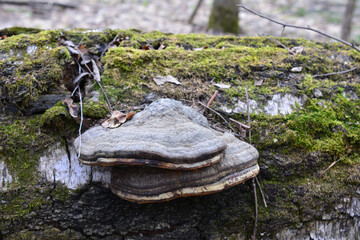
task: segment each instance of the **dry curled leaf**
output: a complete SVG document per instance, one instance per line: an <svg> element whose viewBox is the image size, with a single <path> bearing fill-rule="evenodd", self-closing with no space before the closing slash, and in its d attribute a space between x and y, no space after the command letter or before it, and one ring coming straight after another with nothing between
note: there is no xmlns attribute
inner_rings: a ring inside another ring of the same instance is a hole
<svg viewBox="0 0 360 240"><path fill-rule="evenodd" d="M166 82L173 83L179 85L181 85L181 83L174 77L170 75L166 75L168 76L157 76L153 78L153 79L157 85L162 85L166 83Z"/></svg>
<svg viewBox="0 0 360 240"><path fill-rule="evenodd" d="M131 119L134 114L134 112L130 112L126 114L116 110L117 111L113 111L110 118L102 123L102 126L105 128L116 128L120 126L124 123L129 119Z"/></svg>
<svg viewBox="0 0 360 240"><path fill-rule="evenodd" d="M94 75L94 79L98 82L100 82L101 78L100 73L100 71L96 63L93 59L91 59L93 70Z"/></svg>
<svg viewBox="0 0 360 240"><path fill-rule="evenodd" d="M222 89L227 89L231 87L231 85L220 83L215 83L214 86L215 86Z"/></svg>
<svg viewBox="0 0 360 240"><path fill-rule="evenodd" d="M255 79L254 84L256 86L262 86L264 81L263 79Z"/></svg>
<svg viewBox="0 0 360 240"><path fill-rule="evenodd" d="M305 47L300 46L296 46L294 47L290 49L289 48L289 52L295 55L300 54L303 52L304 48Z"/></svg>
<svg viewBox="0 0 360 240"><path fill-rule="evenodd" d="M68 106L69 111L70 115L74 118L77 118L78 116L78 106L73 103L73 99L69 97L67 97L64 101L63 99L63 104Z"/></svg>
<svg viewBox="0 0 360 240"><path fill-rule="evenodd" d="M165 49L166 46L162 43L161 44L157 50L161 50Z"/></svg>

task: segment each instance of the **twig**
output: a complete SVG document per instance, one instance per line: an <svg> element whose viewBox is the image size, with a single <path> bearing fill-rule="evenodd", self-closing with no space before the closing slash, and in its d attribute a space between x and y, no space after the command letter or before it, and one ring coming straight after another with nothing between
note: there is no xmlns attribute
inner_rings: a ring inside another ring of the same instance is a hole
<svg viewBox="0 0 360 240"><path fill-rule="evenodd" d="M250 113L249 100L248 95L247 88L245 88L246 99L247 107L248 122L249 130L249 142L251 145L251 124Z"/></svg>
<svg viewBox="0 0 360 240"><path fill-rule="evenodd" d="M293 54L293 52L289 51L291 50L279 41L268 36L264 36L264 37L277 43L280 45L290 53Z"/></svg>
<svg viewBox="0 0 360 240"><path fill-rule="evenodd" d="M82 137L81 132L83 121L83 105L82 100L81 89L79 85L78 90L79 90L80 106L80 111L81 119L79 129L79 145L78 158L80 157L81 153Z"/></svg>
<svg viewBox="0 0 360 240"><path fill-rule="evenodd" d="M250 129L250 127L246 125L231 118L229 118L231 122L235 123L235 124L237 127L239 131L240 135L244 140L245 142L246 140L246 131Z"/></svg>
<svg viewBox="0 0 360 240"><path fill-rule="evenodd" d="M341 158L331 163L326 169L321 172L320 171L319 178L320 178L324 175L326 171L327 171L337 163L343 159L344 157Z"/></svg>
<svg viewBox="0 0 360 240"><path fill-rule="evenodd" d="M96 79L96 76L94 72L89 68L87 64L85 64L86 67L91 74L94 78L100 87L102 92L104 95L106 99L107 104L107 108L108 108L110 114L111 114L112 108L112 107L106 93L103 88L100 82L100 80ZM93 65L96 64L95 61L92 60L92 62L93 68L98 67Z"/></svg>
<svg viewBox="0 0 360 240"><path fill-rule="evenodd" d="M210 107L210 106L214 100L218 93L218 90L216 90L214 94L212 96L208 102L206 106L209 107Z"/></svg>
<svg viewBox="0 0 360 240"><path fill-rule="evenodd" d="M198 0L197 4L194 10L191 15L191 16L188 21L189 24L192 24L195 17L198 11L202 4L203 0Z"/></svg>
<svg viewBox="0 0 360 240"><path fill-rule="evenodd" d="M54 3L46 1L42 2L43 1L4 1L0 0L0 4L4 4L19 5L26 5L32 7L30 6L42 5L55 6L65 8L69 8L74 9L78 7L75 5L66 4L62 3Z"/></svg>
<svg viewBox="0 0 360 240"><path fill-rule="evenodd" d="M262 188L256 176L255 175L255 179L260 191L260 193L261 193L265 208L266 207L267 209L267 205L266 200L264 194L262 190Z"/></svg>
<svg viewBox="0 0 360 240"><path fill-rule="evenodd" d="M327 37L342 43L354 49L359 52L360 52L360 49L353 44L338 38L331 35L318 30L310 27L311 26L303 27L305 26L300 26L288 24L275 20L269 17L265 16L250 9L243 5L238 5L238 7L242 8L253 14L265 19L266 19L272 22L283 26L283 30L287 27L293 28L306 30L315 32L319 34Z"/></svg>
<svg viewBox="0 0 360 240"><path fill-rule="evenodd" d="M344 74L358 69L358 67L354 67L354 68L348 70L337 72L330 73L326 74L319 74L311 76L314 78L321 77L331 76L333 75Z"/></svg>
<svg viewBox="0 0 360 240"><path fill-rule="evenodd" d="M105 55L106 51L108 50L110 46L112 46L115 41L116 41L119 36L120 36L121 32L119 32L115 37L105 48L101 54L100 57L100 58L104 57L102 56Z"/></svg>
<svg viewBox="0 0 360 240"><path fill-rule="evenodd" d="M256 234L258 218L258 209L257 198L257 194L255 180L253 177L252 181L254 194L255 208L255 216L254 229L253 233L252 240L255 240L256 238Z"/></svg>
<svg viewBox="0 0 360 240"><path fill-rule="evenodd" d="M207 109L213 112L219 116L228 126L233 132L236 132L232 127L230 123L219 113L211 108L202 103L203 102L198 101L198 103Z"/></svg>

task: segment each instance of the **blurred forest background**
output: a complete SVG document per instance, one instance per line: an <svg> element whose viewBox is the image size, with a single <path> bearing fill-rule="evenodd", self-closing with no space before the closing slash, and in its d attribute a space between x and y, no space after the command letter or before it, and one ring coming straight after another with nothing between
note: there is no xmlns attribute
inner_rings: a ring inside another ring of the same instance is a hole
<svg viewBox="0 0 360 240"><path fill-rule="evenodd" d="M271 18L290 24L309 26L356 43L360 43L360 0L227 0L191 0L187 1L179 0L69 0L38 0L30 1L22 0L4 1L0 0L0 29L15 26L41 28L45 29L74 28L105 29L103 28L122 29L134 28L147 31L159 30L164 32L181 33L198 33L221 34L220 32L209 28L209 19L213 6L217 5L240 3ZM281 26L277 25L243 10L239 10L238 14L239 24L237 35L255 36L264 34L278 36L285 36L294 38L301 37L314 40L331 41L324 37L308 31L287 28L284 32ZM221 14L216 16L217 21L222 18Z"/></svg>

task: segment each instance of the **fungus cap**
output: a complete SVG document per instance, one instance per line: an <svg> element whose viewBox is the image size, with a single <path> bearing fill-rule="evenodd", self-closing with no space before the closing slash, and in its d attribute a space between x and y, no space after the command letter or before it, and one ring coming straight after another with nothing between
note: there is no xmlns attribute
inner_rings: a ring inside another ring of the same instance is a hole
<svg viewBox="0 0 360 240"><path fill-rule="evenodd" d="M101 126L94 127L86 131L82 136L81 152L79 160L83 163L89 165L105 165L109 166L120 165L144 165L148 166L172 169L194 169L199 168L213 164L221 159L221 153L225 150L226 146L225 142L214 131L208 127L206 118L191 108L183 105L181 102L169 99L161 99L151 104L143 111L135 115L133 119L127 122L118 128L112 129L104 128ZM80 136L74 142L75 149L78 150L80 142Z"/></svg>
<svg viewBox="0 0 360 240"><path fill-rule="evenodd" d="M220 137L226 142L227 146L222 159L218 162L209 166L194 170L171 170L155 168L133 166L121 167L114 167L112 170L111 184L110 186L113 193L126 200L141 203L167 201L179 197L208 194L220 191L243 182L257 175L259 171L259 167L257 163L258 156L258 152L254 147L247 143L240 141L232 135L225 133Z"/></svg>

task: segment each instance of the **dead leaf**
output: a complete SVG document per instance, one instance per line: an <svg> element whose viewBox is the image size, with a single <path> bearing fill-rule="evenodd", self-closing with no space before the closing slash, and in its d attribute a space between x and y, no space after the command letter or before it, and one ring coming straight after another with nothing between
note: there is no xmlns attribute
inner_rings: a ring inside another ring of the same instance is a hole
<svg viewBox="0 0 360 240"><path fill-rule="evenodd" d="M161 43L160 47L156 50L161 50L165 49L166 46L162 43Z"/></svg>
<svg viewBox="0 0 360 240"><path fill-rule="evenodd" d="M80 74L73 80L73 84L72 82L74 88L76 87L80 84L80 80L85 76L90 74L86 72L84 72Z"/></svg>
<svg viewBox="0 0 360 240"><path fill-rule="evenodd" d="M264 80L262 79L255 79L254 85L257 86L262 86Z"/></svg>
<svg viewBox="0 0 360 240"><path fill-rule="evenodd" d="M8 35L3 35L3 37L2 35L0 39L2 40L6 38L7 36Z"/></svg>
<svg viewBox="0 0 360 240"><path fill-rule="evenodd" d="M131 119L134 114L134 112L131 112L126 114L116 110L117 111L113 111L110 118L102 123L102 126L105 128L116 128L120 126L124 123L129 119Z"/></svg>
<svg viewBox="0 0 360 240"><path fill-rule="evenodd" d="M168 76L157 76L153 78L153 79L157 85L162 85L166 83L166 82L173 83L179 85L181 85L181 83L174 77L170 75L166 75Z"/></svg>
<svg viewBox="0 0 360 240"><path fill-rule="evenodd" d="M291 52L291 53L295 55L300 54L303 52L304 48L305 47L300 46L296 46L288 50Z"/></svg>
<svg viewBox="0 0 360 240"><path fill-rule="evenodd" d="M145 45L140 48L143 50L149 50L151 49L147 46Z"/></svg>
<svg viewBox="0 0 360 240"><path fill-rule="evenodd" d="M64 106L66 104L69 110L70 115L74 118L77 118L78 116L78 106L73 103L73 99L69 97L68 97L64 100L63 101Z"/></svg>
<svg viewBox="0 0 360 240"><path fill-rule="evenodd" d="M214 86L215 86L222 89L227 89L231 87L231 85L220 83L215 83Z"/></svg>
<svg viewBox="0 0 360 240"><path fill-rule="evenodd" d="M291 70L291 72L301 72L303 68L301 67L293 67Z"/></svg>
<svg viewBox="0 0 360 240"><path fill-rule="evenodd" d="M208 48L208 46L205 46L201 48L195 48L192 50L196 51L200 51Z"/></svg>
<svg viewBox="0 0 360 240"><path fill-rule="evenodd" d="M94 75L94 79L98 82L102 81L101 80L100 72L98 67L96 63L93 59L91 59L93 70Z"/></svg>

